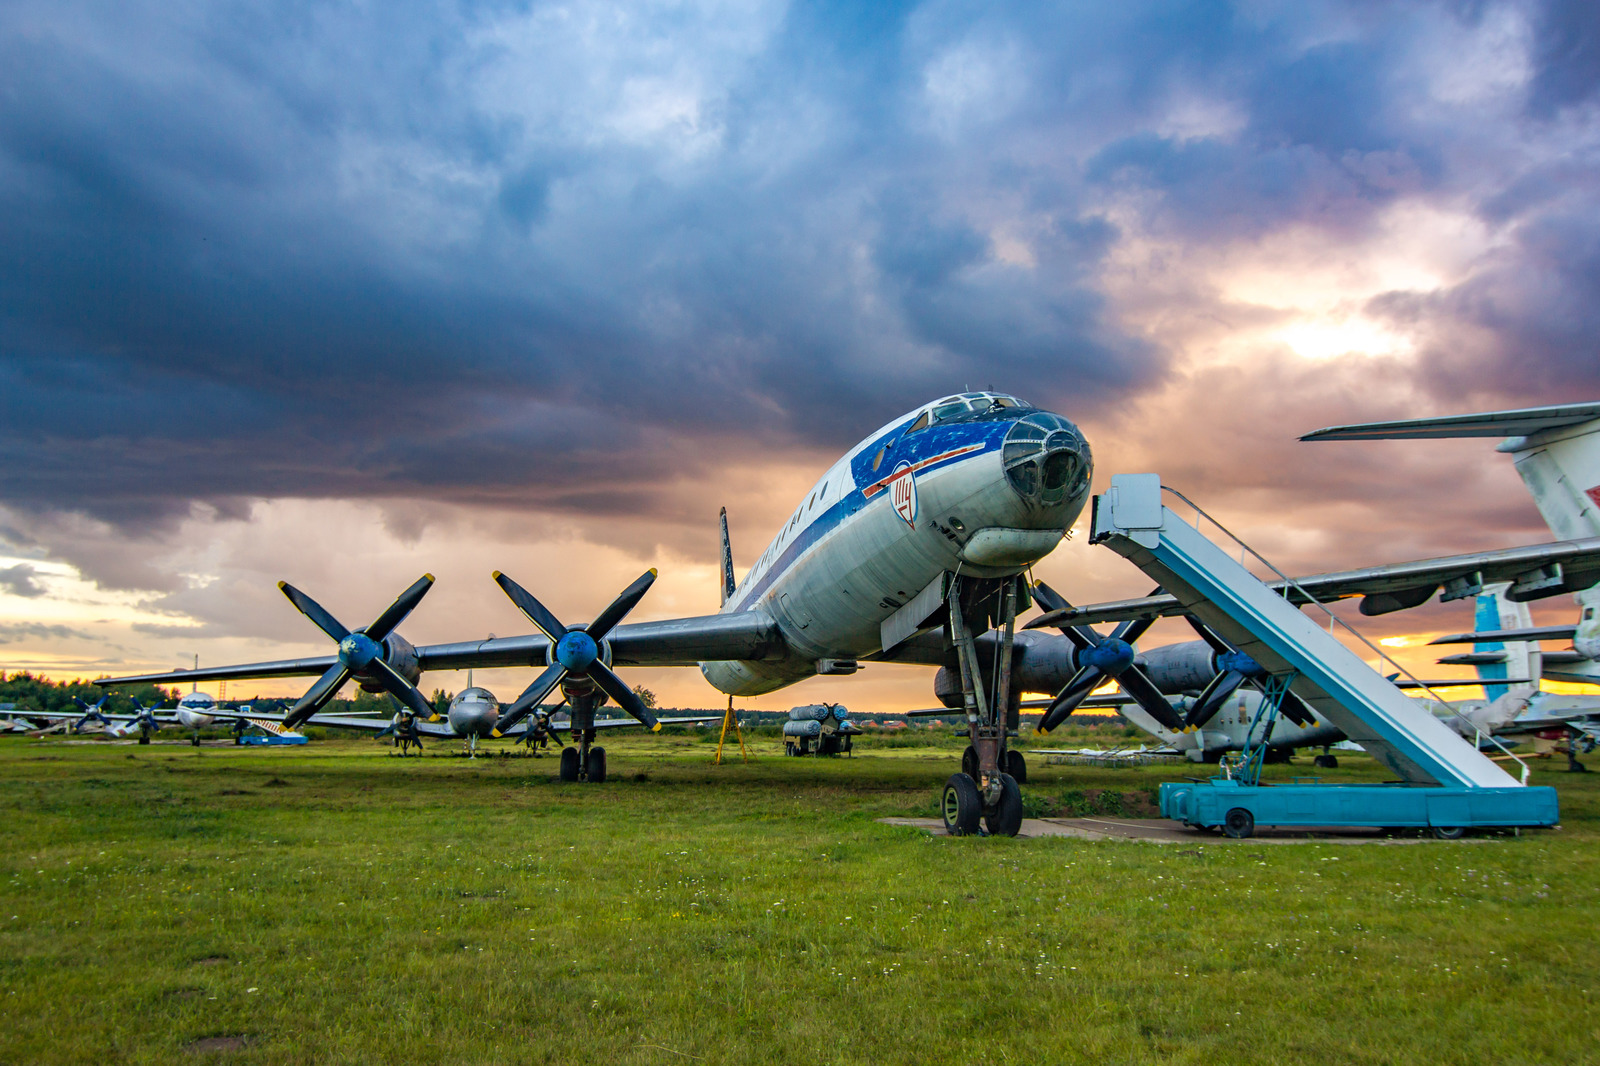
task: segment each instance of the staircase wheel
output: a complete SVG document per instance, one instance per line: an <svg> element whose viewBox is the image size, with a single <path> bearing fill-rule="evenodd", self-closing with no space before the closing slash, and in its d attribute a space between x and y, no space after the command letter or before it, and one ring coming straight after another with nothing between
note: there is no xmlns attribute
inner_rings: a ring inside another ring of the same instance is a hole
<svg viewBox="0 0 1600 1066"><path fill-rule="evenodd" d="M1246 839L1253 835L1255 824L1253 814L1245 808L1232 808L1225 816L1223 830L1226 836L1235 839Z"/></svg>

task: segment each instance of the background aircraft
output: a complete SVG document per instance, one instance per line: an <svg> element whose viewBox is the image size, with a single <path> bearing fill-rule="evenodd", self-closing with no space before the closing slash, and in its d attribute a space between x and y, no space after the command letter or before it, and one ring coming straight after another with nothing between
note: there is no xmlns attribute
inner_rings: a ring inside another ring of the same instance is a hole
<svg viewBox="0 0 1600 1066"><path fill-rule="evenodd" d="M1495 450L1508 454L1546 523L1555 534L1570 541L1600 537L1600 403L1588 402L1429 418L1327 427L1300 438L1306 441L1335 441L1477 437L1505 437ZM1600 572L1552 558L1549 562L1516 578L1501 595L1504 601L1521 605L1532 599L1568 592L1575 594L1579 615L1572 625L1534 627L1525 608L1496 631L1449 635L1432 643L1504 643L1561 639L1573 642L1569 650L1542 655L1542 676L1549 680L1600 685ZM1479 649L1479 655L1440 661L1489 665L1483 656L1498 649Z"/></svg>

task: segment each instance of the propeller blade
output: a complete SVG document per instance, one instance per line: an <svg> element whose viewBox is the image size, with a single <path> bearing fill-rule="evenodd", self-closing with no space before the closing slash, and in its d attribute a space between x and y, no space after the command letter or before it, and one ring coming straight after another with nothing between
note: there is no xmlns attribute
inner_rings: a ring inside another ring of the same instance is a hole
<svg viewBox="0 0 1600 1066"><path fill-rule="evenodd" d="M285 717L283 724L288 728L295 728L322 708L351 676L350 670L341 663L335 663L318 680L294 706Z"/></svg>
<svg viewBox="0 0 1600 1066"><path fill-rule="evenodd" d="M508 576L497 570L493 572L493 578L511 600L524 614L553 644L565 634L566 628L557 618L534 597Z"/></svg>
<svg viewBox="0 0 1600 1066"><path fill-rule="evenodd" d="M1098 667L1086 666L1080 668L1060 691L1047 709L1036 729L1040 732L1047 732L1053 729L1073 713L1081 703L1104 679L1104 674Z"/></svg>
<svg viewBox="0 0 1600 1066"><path fill-rule="evenodd" d="M330 614L312 599L285 581L280 581L278 585L280 589L295 607L335 641L342 641L350 632Z"/></svg>
<svg viewBox="0 0 1600 1066"><path fill-rule="evenodd" d="M518 723L554 689L566 675L566 670L558 662L548 667L529 685L512 705L505 710L495 725L494 734L499 736Z"/></svg>
<svg viewBox="0 0 1600 1066"><path fill-rule="evenodd" d="M1234 651L1233 647L1218 634L1203 622L1195 616L1186 614L1184 618L1188 623L1216 655L1229 654Z"/></svg>
<svg viewBox="0 0 1600 1066"><path fill-rule="evenodd" d="M603 639L637 604L654 582L657 576L657 569L651 568L631 584L598 616L586 628L587 633L597 641Z"/></svg>
<svg viewBox="0 0 1600 1066"><path fill-rule="evenodd" d="M1202 727L1211 720L1227 700L1245 680L1244 675L1236 671L1228 670L1216 674L1203 690L1188 714L1186 725L1195 728Z"/></svg>
<svg viewBox="0 0 1600 1066"><path fill-rule="evenodd" d="M1070 639L1075 646L1081 650L1096 646L1100 641L1099 635L1090 626L1076 625L1064 625L1057 628ZM1042 581L1034 586L1035 599L1050 612L1064 609L1070 606L1069 602Z"/></svg>
<svg viewBox="0 0 1600 1066"><path fill-rule="evenodd" d="M377 659L372 662L370 670L376 674L386 690L394 697L404 703L412 712L424 718L429 718L437 713L414 686L385 661L381 659Z"/></svg>
<svg viewBox="0 0 1600 1066"><path fill-rule="evenodd" d="M1153 624L1157 620L1156 616L1150 616L1127 621L1119 625L1112 635L1112 639L1119 639L1130 645L1136 643Z"/></svg>
<svg viewBox="0 0 1600 1066"><path fill-rule="evenodd" d="M637 695L612 671L602 663L597 661L588 668L587 675L620 707L653 731L659 731L660 723Z"/></svg>
<svg viewBox="0 0 1600 1066"><path fill-rule="evenodd" d="M1290 690L1285 693L1280 705L1281 712L1294 723L1304 728L1316 724L1316 719L1313 711L1297 694Z"/></svg>
<svg viewBox="0 0 1600 1066"><path fill-rule="evenodd" d="M1153 718L1169 729L1178 730L1183 728L1184 722L1155 685L1142 670L1135 666L1130 666L1117 677L1117 682L1126 694L1131 697Z"/></svg>
<svg viewBox="0 0 1600 1066"><path fill-rule="evenodd" d="M364 631L368 637L380 643L414 609L430 589L435 580L432 574L425 574L408 588L370 625Z"/></svg>

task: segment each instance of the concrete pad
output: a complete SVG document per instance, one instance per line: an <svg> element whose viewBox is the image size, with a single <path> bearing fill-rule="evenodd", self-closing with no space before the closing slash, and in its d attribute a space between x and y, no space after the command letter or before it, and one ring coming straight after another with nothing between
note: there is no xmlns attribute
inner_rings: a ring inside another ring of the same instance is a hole
<svg viewBox="0 0 1600 1066"><path fill-rule="evenodd" d="M1090 841L1131 841L1162 844L1287 844L1310 843L1353 844L1417 844L1431 841L1431 836L1391 837L1376 829L1331 826L1283 828L1261 827L1248 839L1236 840L1217 833L1187 827L1175 820L1096 817L1074 818L1024 819L1018 838L1064 837ZM921 829L936 835L945 835L943 820L928 818L883 818L880 823ZM1483 838L1465 838L1482 842Z"/></svg>

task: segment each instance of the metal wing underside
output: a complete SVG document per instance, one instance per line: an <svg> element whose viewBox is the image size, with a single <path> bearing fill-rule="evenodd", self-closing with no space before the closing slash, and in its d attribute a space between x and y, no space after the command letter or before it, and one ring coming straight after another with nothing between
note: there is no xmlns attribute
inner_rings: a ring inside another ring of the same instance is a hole
<svg viewBox="0 0 1600 1066"><path fill-rule="evenodd" d="M781 657L785 646L776 622L762 610L732 614L704 616L618 626L608 638L615 666L693 666L703 661L730 660L757 660ZM523 636L423 646L415 649L421 671L526 666L545 667L548 641L541 633ZM338 660L334 655L112 678L96 682L102 685L320 676Z"/></svg>
<svg viewBox="0 0 1600 1066"><path fill-rule="evenodd" d="M1419 606L1441 588L1455 581L1463 584L1462 596L1473 594L1477 585L1519 581L1559 563L1559 585L1552 593L1585 588L1600 581L1600 537L1557 542L1316 575L1294 579L1299 586L1322 603L1353 597L1392 596L1408 606ZM1028 622L1029 629L1066 624L1095 624L1161 616L1178 616L1187 612L1170 594L1069 608L1047 614ZM1290 589L1287 598L1298 606L1309 601L1298 590ZM1267 587L1281 591L1286 583L1272 580ZM1367 613L1386 613L1397 606Z"/></svg>

